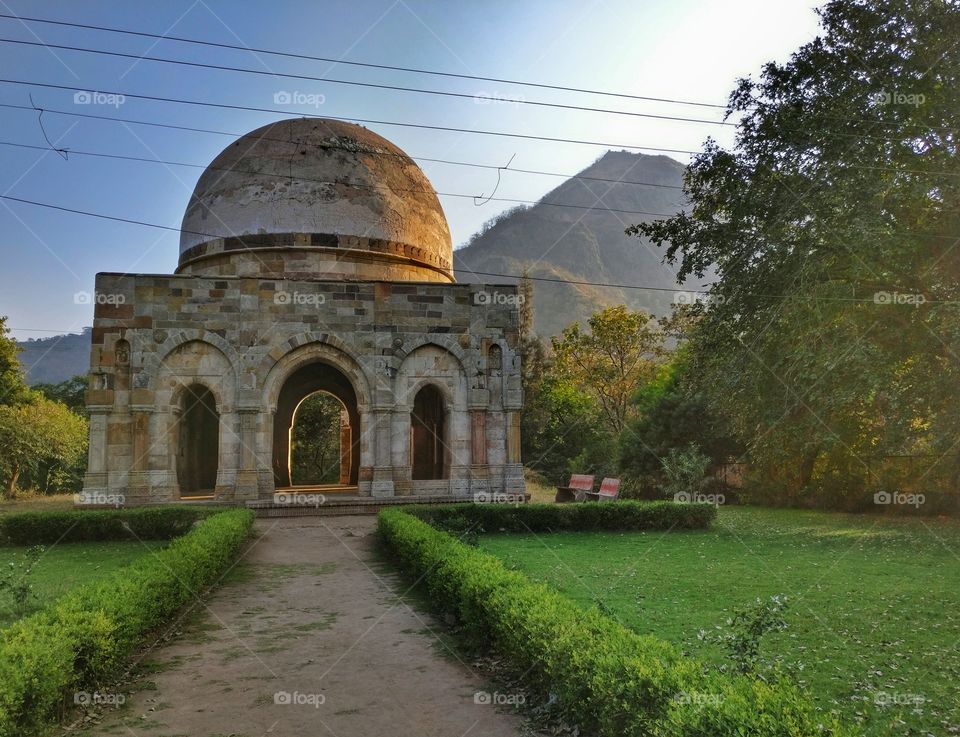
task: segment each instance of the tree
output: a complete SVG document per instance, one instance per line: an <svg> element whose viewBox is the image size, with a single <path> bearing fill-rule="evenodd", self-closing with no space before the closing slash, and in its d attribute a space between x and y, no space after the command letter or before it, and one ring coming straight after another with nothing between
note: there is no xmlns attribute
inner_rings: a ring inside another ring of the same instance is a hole
<svg viewBox="0 0 960 737"><path fill-rule="evenodd" d="M319 392L310 396L297 408L292 437L292 476L295 484L313 484L338 483L340 478L340 436L342 403L329 394Z"/></svg>
<svg viewBox="0 0 960 737"><path fill-rule="evenodd" d="M636 478L645 480L648 486L655 485L662 474L664 458L672 451L695 446L708 458L711 466L715 469L733 457L737 457L745 450L730 433L724 421L715 415L705 396L691 391L684 384L689 349L682 345L673 355L670 361L662 365L654 379L639 388L633 398L637 416L620 437L620 468Z"/></svg>
<svg viewBox="0 0 960 737"><path fill-rule="evenodd" d="M48 400L37 393L29 395L28 401L16 406L0 404L0 472L3 476L3 486L7 496L13 496L22 473L36 469L45 462L62 466L69 466L78 463L86 448L87 434L87 422L69 410L65 405Z"/></svg>
<svg viewBox="0 0 960 737"><path fill-rule="evenodd" d="M570 473L602 473L612 469L616 454L601 450L609 445L596 404L570 382L549 371L538 382L535 390L526 396L522 416L522 453L527 465L544 475L551 483L565 483Z"/></svg>
<svg viewBox="0 0 960 737"><path fill-rule="evenodd" d="M616 437L624 428L630 413L630 400L638 385L649 381L655 373L657 364L663 349L663 337L650 317L642 312L632 312L624 306L615 306L596 313L588 320L589 332L583 332L578 322L573 324L551 340L558 371L578 389L594 400L599 408L601 417L608 431Z"/></svg>
<svg viewBox="0 0 960 737"><path fill-rule="evenodd" d="M958 5L936 0L832 0L820 12L823 34L797 51L786 64L768 63L757 80L742 79L729 99L728 116L738 118L736 144L729 152L710 140L688 169L684 184L691 206L685 214L630 229L666 247L667 260L680 263L679 279L714 268L719 276L707 304L693 305L700 318L691 338L691 372L716 415L729 418L734 430L747 442L755 471L800 493L831 484L853 493L881 482L875 457L900 453L948 458L954 487L960 480L960 457L953 446L960 433L960 363L956 349L960 335L960 306L957 299L960 250L953 247L960 229L960 177L956 176L960 119L960 57L955 48L960 29Z"/></svg>
<svg viewBox="0 0 960 737"><path fill-rule="evenodd" d="M6 325L6 316L0 316L0 405L14 405L24 401L30 391L24 380L23 371L18 356L20 350L15 340L9 337L9 330Z"/></svg>
<svg viewBox="0 0 960 737"><path fill-rule="evenodd" d="M40 383L34 385L33 389L41 393L48 399L59 402L65 405L72 411L82 416L86 414L86 403L85 396L88 381L86 375L78 375L58 384Z"/></svg>

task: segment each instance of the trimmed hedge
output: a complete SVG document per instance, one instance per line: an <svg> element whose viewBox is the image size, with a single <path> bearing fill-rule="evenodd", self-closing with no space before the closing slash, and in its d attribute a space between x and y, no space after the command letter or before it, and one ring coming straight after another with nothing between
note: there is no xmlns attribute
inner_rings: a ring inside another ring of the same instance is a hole
<svg viewBox="0 0 960 737"><path fill-rule="evenodd" d="M76 691L92 691L116 678L130 654L148 632L159 627L201 591L218 580L234 558L249 533L254 516L249 510L232 510L211 515L189 533L172 541L170 545L137 561L97 583L81 586L32 616L20 620L0 632L0 737L22 737L37 733L57 720Z"/></svg>
<svg viewBox="0 0 960 737"><path fill-rule="evenodd" d="M110 540L154 539L171 539L187 533L197 520L210 514L212 510L172 506L155 508L104 510L75 510L59 512L21 512L0 516L0 545L27 545Z"/></svg>
<svg viewBox="0 0 960 737"><path fill-rule="evenodd" d="M540 532L563 531L627 531L685 529L707 529L718 514L716 507L709 504L679 504L668 501L648 502L618 501L608 502L565 504L530 504L516 505L471 503L413 508L407 512L439 528L455 530L471 528L478 532Z"/></svg>
<svg viewBox="0 0 960 737"><path fill-rule="evenodd" d="M721 675L682 655L670 644L650 636L641 636L594 609L583 610L570 599L507 568L498 558L461 543L405 510L388 509L379 513L378 530L404 570L427 587L431 600L443 611L456 614L469 636L495 649L534 691L552 696L567 719L580 724L582 729L602 736L647 735L655 737L804 737L811 735L849 736L857 734L828 716L817 712L806 696L788 682L767 683L740 676Z"/></svg>

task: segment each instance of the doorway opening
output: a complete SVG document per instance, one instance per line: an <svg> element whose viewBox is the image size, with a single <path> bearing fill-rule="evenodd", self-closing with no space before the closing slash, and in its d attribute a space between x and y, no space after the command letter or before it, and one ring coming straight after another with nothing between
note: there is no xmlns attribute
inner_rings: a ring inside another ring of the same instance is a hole
<svg viewBox="0 0 960 737"><path fill-rule="evenodd" d="M292 486L339 485L349 485L351 453L351 431L349 417L346 407L334 396L321 390L304 398L295 410L290 438L290 469Z"/></svg>
<svg viewBox="0 0 960 737"><path fill-rule="evenodd" d="M439 390L431 385L425 385L415 396L411 417L411 440L412 476L413 480L438 480L446 478L446 449L445 434L446 416L443 397Z"/></svg>
<svg viewBox="0 0 960 737"><path fill-rule="evenodd" d="M203 385L195 384L186 388L181 399L178 436L177 474L181 497L213 496L216 485L219 455L219 431L220 419L213 393Z"/></svg>

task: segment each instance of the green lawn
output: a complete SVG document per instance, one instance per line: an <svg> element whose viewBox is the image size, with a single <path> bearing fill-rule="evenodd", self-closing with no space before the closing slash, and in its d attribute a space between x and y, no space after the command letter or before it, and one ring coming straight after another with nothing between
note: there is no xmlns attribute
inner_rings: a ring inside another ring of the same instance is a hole
<svg viewBox="0 0 960 737"><path fill-rule="evenodd" d="M823 710L836 710L851 722L861 722L867 735L944 735L960 733L960 525L953 521L887 518L759 508L724 508L711 531L676 533L574 533L484 536L482 547L519 567L533 578L550 584L586 606L600 602L634 630L667 639L688 653L713 664L728 662L720 646L698 640L698 630L715 631L734 610L759 598L780 594L789 597L788 629L764 639L764 652L783 655ZM875 702L886 699L895 702L882 707Z"/></svg>
<svg viewBox="0 0 960 737"><path fill-rule="evenodd" d="M97 580L166 544L165 540L140 542L100 542L60 544L48 547L30 575L35 594L27 614L63 595L74 587ZM8 625L18 617L7 594L0 591L0 627ZM0 567L6 568L10 562L20 562L26 548L14 547L0 547Z"/></svg>

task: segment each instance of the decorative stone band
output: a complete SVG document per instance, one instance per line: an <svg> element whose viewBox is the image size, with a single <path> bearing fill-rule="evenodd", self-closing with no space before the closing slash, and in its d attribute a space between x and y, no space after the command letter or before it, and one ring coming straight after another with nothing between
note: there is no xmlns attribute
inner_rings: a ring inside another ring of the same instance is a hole
<svg viewBox="0 0 960 737"><path fill-rule="evenodd" d="M350 236L328 233L272 233L268 234L255 234L213 239L184 250L180 256L178 270L190 264L211 256L219 256L235 252L272 249L328 249L360 251L413 261L449 274L453 269L450 261L427 249L394 241L356 236Z"/></svg>

